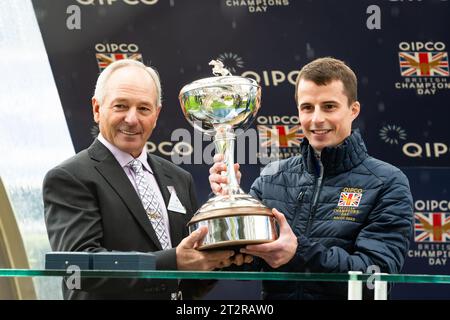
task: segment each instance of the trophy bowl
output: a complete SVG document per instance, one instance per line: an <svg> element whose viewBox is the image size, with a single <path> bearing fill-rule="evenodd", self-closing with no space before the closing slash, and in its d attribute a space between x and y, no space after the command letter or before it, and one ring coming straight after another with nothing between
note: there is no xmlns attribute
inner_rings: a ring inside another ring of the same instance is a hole
<svg viewBox="0 0 450 320"><path fill-rule="evenodd" d="M244 130L248 128L255 117L260 107L261 88L253 79L235 76L222 76L220 77L213 77L197 80L183 87L179 96L182 109L186 118L195 128L208 135L214 135L219 128L228 128L233 129L240 128Z"/></svg>
<svg viewBox="0 0 450 320"><path fill-rule="evenodd" d="M199 79L187 85L182 88L179 96L180 104L186 119L192 124L194 128L208 135L214 135L214 141L217 153L223 154L227 170L221 174L228 176L228 184L221 184L226 195L217 195L211 198L200 207L188 224L190 234L202 226L208 226L208 232L198 249L202 250L220 248L237 248L250 244L258 244L274 241L278 238L275 219L270 209L265 206L258 200L242 191L236 178L234 167L234 144L236 136L234 130L239 128L244 130L248 128L255 117L261 105L261 89L255 80L243 77L227 75Z"/></svg>

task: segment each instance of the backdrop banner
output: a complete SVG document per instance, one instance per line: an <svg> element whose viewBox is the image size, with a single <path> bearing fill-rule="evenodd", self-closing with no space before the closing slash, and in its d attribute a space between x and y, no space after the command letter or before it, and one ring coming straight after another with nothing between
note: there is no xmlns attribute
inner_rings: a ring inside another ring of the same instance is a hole
<svg viewBox="0 0 450 320"><path fill-rule="evenodd" d="M243 175L241 186L247 192L263 166L271 161L298 155L303 134L299 125L294 95L294 87L299 68L317 57L331 56L344 60L357 74L361 113L353 127L359 128L371 155L401 168L410 180L415 206L415 230L403 273L450 274L450 210L449 205L450 151L449 108L450 88L448 46L450 42L449 14L450 1L382 1L318 0L314 1L268 0L32 0L75 149L79 151L89 146L98 133L92 114L91 99L99 72L115 60L126 58L136 59L156 68L160 74L163 88L163 105L157 126L148 143L149 150L180 165L195 176L200 204L207 200L209 192L208 173L214 151L211 139L194 131L183 116L178 99L180 88L194 80L212 76L209 60L218 59L234 74L256 79L262 87L262 107L253 125L237 139L237 156ZM433 285L425 293L423 284L411 291L411 285L395 285L392 292L394 298L449 298L448 286ZM232 298L258 298L259 284L254 282L228 284L246 290L233 289ZM227 284L221 283L213 294L223 298L227 293Z"/></svg>

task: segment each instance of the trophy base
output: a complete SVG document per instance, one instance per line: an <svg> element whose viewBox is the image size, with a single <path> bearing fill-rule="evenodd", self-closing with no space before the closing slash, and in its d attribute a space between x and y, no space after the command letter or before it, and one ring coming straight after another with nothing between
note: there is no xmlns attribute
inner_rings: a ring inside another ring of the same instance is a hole
<svg viewBox="0 0 450 320"><path fill-rule="evenodd" d="M188 226L190 233L205 225L208 229L208 232L198 250L227 249L237 250L250 244L259 244L271 242L277 239L277 234L276 223L271 210L249 195L243 193L241 194L226 196L217 196L211 199L201 207L189 223Z"/></svg>

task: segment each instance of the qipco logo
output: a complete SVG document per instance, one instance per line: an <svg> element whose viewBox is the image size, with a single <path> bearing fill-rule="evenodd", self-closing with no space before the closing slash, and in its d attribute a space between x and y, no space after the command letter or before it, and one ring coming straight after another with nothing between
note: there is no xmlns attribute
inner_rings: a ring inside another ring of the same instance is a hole
<svg viewBox="0 0 450 320"><path fill-rule="evenodd" d="M137 44L131 43L130 44L124 43L96 43L95 48L96 52L101 53L113 53L117 52L126 53L134 53L138 52L139 48Z"/></svg>
<svg viewBox="0 0 450 320"><path fill-rule="evenodd" d="M441 51L445 50L446 46L443 42L401 42L399 45L399 49L403 51L411 51L415 52L423 50L430 51Z"/></svg>
<svg viewBox="0 0 450 320"><path fill-rule="evenodd" d="M447 144L439 142L433 142L435 143L427 142L421 144L413 142L410 142L403 145L402 150L405 155L412 158L439 158L448 154L449 152L449 148Z"/></svg>
<svg viewBox="0 0 450 320"><path fill-rule="evenodd" d="M157 151L161 154L165 156L172 156L177 155L182 157L191 155L193 152L193 148L191 144L187 142L182 141L180 142L174 143L170 141L163 141L157 145L151 141L147 141L147 147L149 152L154 153Z"/></svg>
<svg viewBox="0 0 450 320"><path fill-rule="evenodd" d="M260 73L253 71L246 71L241 74L242 77L249 77L255 80L265 86L277 86L286 83L290 83L291 85L295 85L296 81L299 71L297 70L293 70L286 73L280 70L264 70Z"/></svg>
<svg viewBox="0 0 450 320"><path fill-rule="evenodd" d="M415 210L423 212L432 212L438 210L442 212L450 212L450 201L446 200L417 200L414 202L414 206Z"/></svg>

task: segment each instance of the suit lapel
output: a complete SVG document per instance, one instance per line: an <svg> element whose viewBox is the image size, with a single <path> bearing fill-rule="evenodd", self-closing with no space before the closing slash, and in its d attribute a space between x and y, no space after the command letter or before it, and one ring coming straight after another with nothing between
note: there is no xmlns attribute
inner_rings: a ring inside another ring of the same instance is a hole
<svg viewBox="0 0 450 320"><path fill-rule="evenodd" d="M172 186L176 189L177 187L172 174L157 157L153 156L149 154L148 159L150 165L152 169L156 180L163 196L168 215L169 220L171 241L174 248L181 241L183 236L182 232L186 224L184 219L184 215L177 212L172 211L168 209L168 205L170 200L171 195L168 189L168 186Z"/></svg>
<svg viewBox="0 0 450 320"><path fill-rule="evenodd" d="M153 228L147 216L137 193L123 169L111 153L102 143L97 140L89 147L89 153L92 159L98 161L98 163L95 167L121 198L140 225L145 231L157 247L162 250L161 245Z"/></svg>

